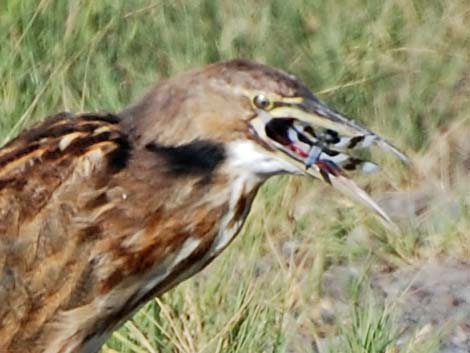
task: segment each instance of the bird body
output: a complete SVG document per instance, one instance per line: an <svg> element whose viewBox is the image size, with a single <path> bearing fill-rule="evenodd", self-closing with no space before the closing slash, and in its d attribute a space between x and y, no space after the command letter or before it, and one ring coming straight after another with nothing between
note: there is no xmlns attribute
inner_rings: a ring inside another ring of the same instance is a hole
<svg viewBox="0 0 470 353"><path fill-rule="evenodd" d="M0 157L4 183L1 193L2 208L3 260L2 295L9 304L2 307L1 341L12 352L25 352L24 344L33 336L37 352L71 352L89 335L107 337L113 328L149 298L165 291L204 267L227 246L241 227L262 179L252 178L245 172L233 176L215 169L225 153L215 144L199 141L177 149L149 146L144 150L130 150L129 142L119 126L118 118L111 115L58 115L7 145ZM61 312L52 323L47 318L60 307ZM48 333L48 337L36 338L38 332ZM191 163L198 166L187 170L183 166ZM82 352L94 351L81 347ZM97 339L88 344L94 347Z"/></svg>
<svg viewBox="0 0 470 353"><path fill-rule="evenodd" d="M0 150L0 303L0 352L19 353L95 353L117 327L148 300L165 292L202 269L227 247L242 227L259 188L266 179L275 174L309 174L344 189L386 218L378 206L343 173L343 169L354 169L364 163L339 151L364 143L367 138L396 151L376 135L323 106L298 80L280 71L248 61L236 60L211 65L160 84L140 101L117 114L58 114L27 130ZM312 119L312 108L308 104L319 105Z"/></svg>

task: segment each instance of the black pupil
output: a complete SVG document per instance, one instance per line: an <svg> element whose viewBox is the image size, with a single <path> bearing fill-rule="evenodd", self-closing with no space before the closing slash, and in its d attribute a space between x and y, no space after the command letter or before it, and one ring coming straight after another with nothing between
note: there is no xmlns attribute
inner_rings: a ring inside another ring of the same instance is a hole
<svg viewBox="0 0 470 353"><path fill-rule="evenodd" d="M255 101L256 106L260 108L266 108L269 104L268 100L263 96L256 96Z"/></svg>

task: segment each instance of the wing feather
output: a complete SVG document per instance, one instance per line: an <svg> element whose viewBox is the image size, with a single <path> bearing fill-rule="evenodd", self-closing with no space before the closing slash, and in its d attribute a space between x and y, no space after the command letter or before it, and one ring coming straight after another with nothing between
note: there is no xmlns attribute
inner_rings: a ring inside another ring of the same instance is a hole
<svg viewBox="0 0 470 353"><path fill-rule="evenodd" d="M98 197L103 191L96 187L101 175L108 175L110 170L115 173L122 161L116 162L116 157L125 158L129 148L124 135L119 128L119 121L115 116L93 114L77 115L63 113L49 118L17 137L0 150L0 302L9 304L0 306L0 351L23 352L27 347L16 347L14 341L27 343L26 333L33 336L59 307L64 308L70 298L83 301L83 285L93 285L91 266L86 255L89 246L77 244L86 237L92 238L99 229L92 229L80 207ZM83 221L75 222L80 213Z"/></svg>

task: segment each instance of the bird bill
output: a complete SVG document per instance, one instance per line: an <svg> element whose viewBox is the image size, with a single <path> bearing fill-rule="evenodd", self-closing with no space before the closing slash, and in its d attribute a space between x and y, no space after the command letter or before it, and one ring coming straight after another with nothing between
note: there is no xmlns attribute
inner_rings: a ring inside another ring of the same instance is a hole
<svg viewBox="0 0 470 353"><path fill-rule="evenodd" d="M304 170L305 174L324 180L335 188L377 213L385 221L391 223L392 221L386 213L371 197L350 178L346 173L356 171L364 173L375 172L379 168L375 163L354 156L352 152L375 145L382 149L395 155L405 163L408 159L397 149L369 130L359 129L353 135L350 130L348 135L344 134L345 128L341 133L333 129L332 123L326 128L322 126L316 126L304 120L290 116L288 117L271 117L271 119L264 119L264 134L276 148L291 157L291 162Z"/></svg>

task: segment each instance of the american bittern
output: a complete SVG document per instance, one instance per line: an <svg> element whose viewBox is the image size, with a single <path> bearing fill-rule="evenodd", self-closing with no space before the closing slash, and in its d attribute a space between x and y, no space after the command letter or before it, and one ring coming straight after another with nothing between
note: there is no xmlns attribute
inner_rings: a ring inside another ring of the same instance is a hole
<svg viewBox="0 0 470 353"><path fill-rule="evenodd" d="M118 114L58 114L24 132L0 151L0 351L14 353L37 352L46 353L97 352L110 333L150 298L160 295L205 267L231 242L242 226L259 187L270 176L283 173L313 176L326 181L374 209L383 218L388 218L372 199L346 176L345 170L370 170L376 165L348 155L354 149L367 147L373 144L406 160L403 154L372 132L323 104L297 79L280 71L249 61L235 60L216 64L185 74L160 84L141 100Z"/></svg>

